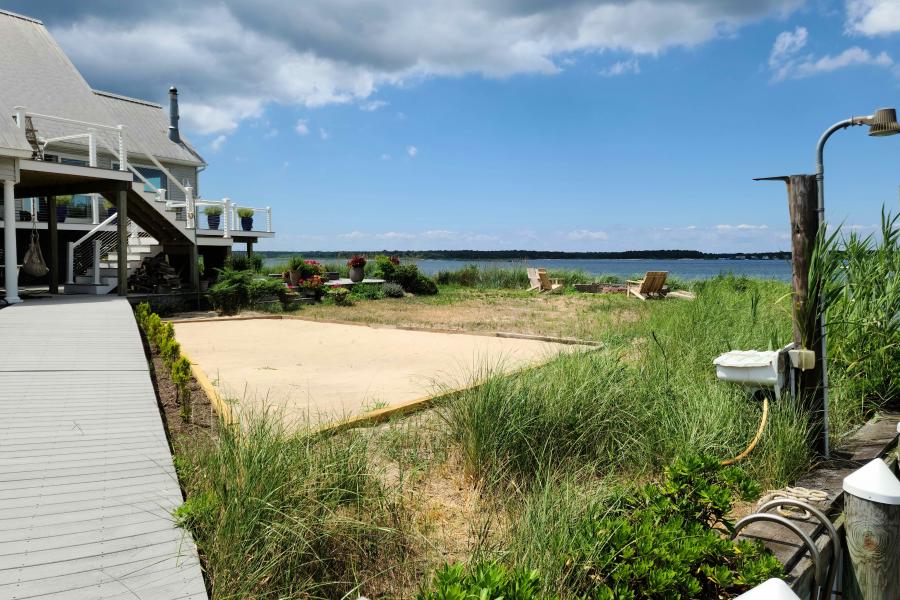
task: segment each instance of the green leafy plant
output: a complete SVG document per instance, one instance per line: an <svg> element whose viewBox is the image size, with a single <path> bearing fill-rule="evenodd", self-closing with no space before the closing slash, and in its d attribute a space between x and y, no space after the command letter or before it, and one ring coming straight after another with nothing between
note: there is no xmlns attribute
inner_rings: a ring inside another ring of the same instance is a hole
<svg viewBox="0 0 900 600"><path fill-rule="evenodd" d="M509 569L498 562L479 562L467 568L463 564L446 565L434 573L430 586L421 589L417 596L417 600L535 600L546 597L540 595L541 583L539 574L536 570L520 569Z"/></svg>
<svg viewBox="0 0 900 600"><path fill-rule="evenodd" d="M327 298L336 305L341 306L349 306L353 304L350 291L345 288L339 287L331 288L327 293Z"/></svg>
<svg viewBox="0 0 900 600"><path fill-rule="evenodd" d="M382 286L377 284L356 284L352 289L351 294L355 299L366 300L376 300L381 299L385 296Z"/></svg>
<svg viewBox="0 0 900 600"><path fill-rule="evenodd" d="M746 541L734 542L717 529L732 530L732 525L725 517L736 498L750 499L759 493L758 487L738 467L723 468L717 458L696 456L677 460L666 470L663 482L646 486L625 502L622 509L612 513L605 507L591 506L576 526L570 549L565 557L564 586L576 596L584 594L594 598L627 598L660 599L675 597L713 599L733 596L769 578L783 575L783 566L759 543Z"/></svg>
<svg viewBox="0 0 900 600"><path fill-rule="evenodd" d="M407 264L405 265L394 265L392 271L388 274L384 274L384 279L389 282L399 284L407 292L419 295L433 295L439 293L435 282L420 272L415 264Z"/></svg>
<svg viewBox="0 0 900 600"><path fill-rule="evenodd" d="M223 213L223 207L215 205L211 205L204 208L204 213L208 216L221 216Z"/></svg>
<svg viewBox="0 0 900 600"><path fill-rule="evenodd" d="M288 269L296 272L299 279L307 279L314 276L321 276L323 273L323 269L320 263L314 260L306 260L301 256L292 256L288 263Z"/></svg>
<svg viewBox="0 0 900 600"><path fill-rule="evenodd" d="M243 253L232 253L225 259L224 267L236 271L251 271L255 273L260 273L263 269L263 255L255 254L249 256Z"/></svg>
<svg viewBox="0 0 900 600"><path fill-rule="evenodd" d="M388 282L382 285L382 290L385 297L392 298L401 298L405 296L405 292L402 286L396 283Z"/></svg>
<svg viewBox="0 0 900 600"><path fill-rule="evenodd" d="M187 423L191 421L192 413L191 395L189 385L191 377L191 368L190 361L186 358L182 356L173 362L171 369L171 374L172 380L176 387L178 399L180 406L180 416L183 421Z"/></svg>
<svg viewBox="0 0 900 600"><path fill-rule="evenodd" d="M250 218L254 217L255 211L251 208L238 208L236 212L239 218Z"/></svg>

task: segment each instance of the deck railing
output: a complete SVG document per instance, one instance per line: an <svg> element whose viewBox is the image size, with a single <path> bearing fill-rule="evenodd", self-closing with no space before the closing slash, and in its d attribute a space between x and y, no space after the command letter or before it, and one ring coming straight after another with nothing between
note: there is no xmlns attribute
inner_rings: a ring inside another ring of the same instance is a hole
<svg viewBox="0 0 900 600"><path fill-rule="evenodd" d="M165 203L167 209L184 209L186 220L185 229L197 229L198 208L205 206L222 206L223 237L228 239L241 223L236 212L238 208L251 208L255 215L262 213L265 217L265 232L272 233L272 216L271 207L259 208L237 206L228 198L217 200L195 198L193 188L188 184L182 182L136 139L128 135L124 125L111 126L27 111L24 106L16 106L14 117L19 127L25 129L32 125L26 136L35 148L36 154L42 156L48 145L69 142L87 141L88 166L98 167L98 145L108 151L117 162L119 171L129 171L155 194L156 201ZM139 154L147 158L184 196L184 202L173 202L166 188L156 188L129 160L129 153ZM67 130L65 135L50 137L38 137L33 126L33 120L47 121L64 126ZM92 193L92 225L100 226L99 196Z"/></svg>

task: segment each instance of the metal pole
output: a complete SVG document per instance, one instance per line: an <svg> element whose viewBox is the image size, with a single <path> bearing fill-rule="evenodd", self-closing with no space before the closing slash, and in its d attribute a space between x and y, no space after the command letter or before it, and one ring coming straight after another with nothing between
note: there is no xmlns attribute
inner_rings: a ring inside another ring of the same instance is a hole
<svg viewBox="0 0 900 600"><path fill-rule="evenodd" d="M865 124L860 117L852 117L834 124L823 133L818 142L816 149L816 176L818 192L818 201L817 205L818 221L820 229L826 224L825 217L824 192L824 148L827 141L835 132L852 126ZM820 329L822 356L823 420L824 452L825 459L830 457L829 437L829 395L827 361L826 324L826 309L825 300L820 291L819 303L820 319Z"/></svg>

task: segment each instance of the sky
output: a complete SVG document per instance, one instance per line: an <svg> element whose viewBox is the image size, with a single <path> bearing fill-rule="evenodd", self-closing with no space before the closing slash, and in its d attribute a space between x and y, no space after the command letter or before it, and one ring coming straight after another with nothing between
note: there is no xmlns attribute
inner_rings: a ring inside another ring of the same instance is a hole
<svg viewBox="0 0 900 600"><path fill-rule="evenodd" d="M600 251L667 248L725 252L788 250L791 246L784 184L752 182L752 178L814 172L814 144L832 122L900 103L900 0L360 0L146 1L2 1L3 8L41 19L93 87L166 104L169 85L179 87L182 130L209 163L199 184L201 196L272 208L276 237L258 244L264 250L501 249ZM836 133L826 148L827 220L866 234L875 230L883 207L900 211L900 137L870 138L862 126Z"/></svg>

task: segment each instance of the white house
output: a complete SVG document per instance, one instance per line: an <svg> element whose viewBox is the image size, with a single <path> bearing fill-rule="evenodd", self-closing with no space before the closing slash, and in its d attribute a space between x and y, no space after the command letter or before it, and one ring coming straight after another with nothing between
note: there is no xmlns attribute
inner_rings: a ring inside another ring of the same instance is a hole
<svg viewBox="0 0 900 600"><path fill-rule="evenodd" d="M235 242L245 243L248 251L259 238L273 237L271 211L263 202L202 198L199 177L206 163L179 130L178 91L171 87L169 114L159 104L92 89L39 20L0 10L0 117L0 165L3 245L1 265L7 302L19 302L18 289L22 260L35 230L50 273L29 283L47 285L52 293L106 293L113 290L125 296L128 276L146 256L164 252L169 263L183 275L185 287L195 289L199 285L198 260L201 255L207 267L220 264ZM252 221L238 218L238 209L253 209ZM221 215L208 220L206 210Z"/></svg>

